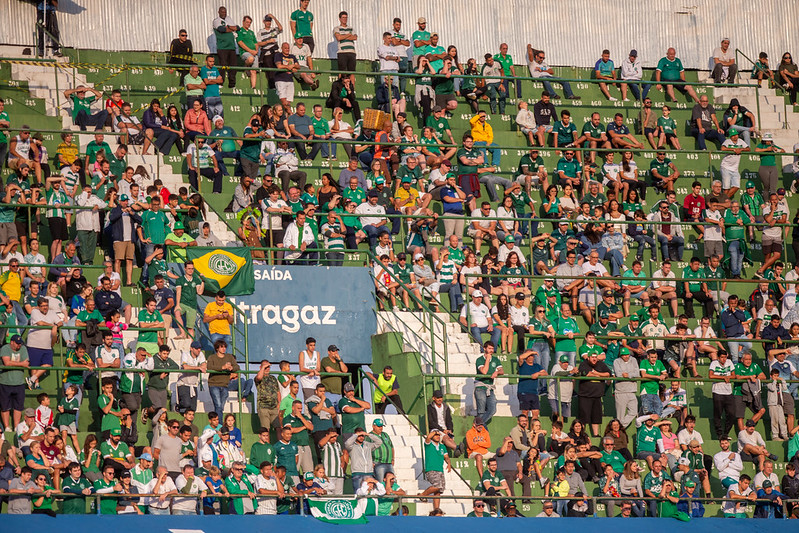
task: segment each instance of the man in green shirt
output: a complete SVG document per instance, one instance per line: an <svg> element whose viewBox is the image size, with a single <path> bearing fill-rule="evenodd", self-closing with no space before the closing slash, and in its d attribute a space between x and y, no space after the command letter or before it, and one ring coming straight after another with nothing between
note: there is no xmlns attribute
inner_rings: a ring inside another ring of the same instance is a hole
<svg viewBox="0 0 799 533"><path fill-rule="evenodd" d="M516 75L512 56L508 52L508 44L503 42L500 46L500 52L494 55L493 59L499 63L502 67L504 76L511 76L515 77ZM521 98L522 96L521 82L518 80L513 80L516 87L517 98ZM509 84L511 80L503 78L502 83L506 95L510 95Z"/></svg>
<svg viewBox="0 0 799 533"><path fill-rule="evenodd" d="M657 65L655 75L656 89L661 92L664 88L660 81L666 82L685 81L684 69L681 60L676 57L676 48L670 47L667 51L666 56L660 59ZM675 88L683 94L689 95L697 104L699 100L693 88L687 85L677 85L665 84L665 92L672 101L677 101L674 92Z"/></svg>
<svg viewBox="0 0 799 533"><path fill-rule="evenodd" d="M174 223L172 232L165 237L165 244L170 247L169 262L185 263L187 259L185 248L192 246L197 246L196 240L185 231L185 227L182 222L178 221Z"/></svg>
<svg viewBox="0 0 799 533"><path fill-rule="evenodd" d="M292 439L292 428L287 425L282 428L280 439L275 443L274 448L277 466L284 467L287 478L290 478L296 484L299 480L299 472L297 467L298 455L298 446Z"/></svg>
<svg viewBox="0 0 799 533"><path fill-rule="evenodd" d="M60 510L61 514L75 514L79 515L86 514L86 496L90 495L93 491L91 483L81 475L81 468L79 463L70 463L69 476L62 481L61 488L62 493L73 494L76 496L65 496Z"/></svg>
<svg viewBox="0 0 799 533"><path fill-rule="evenodd" d="M553 147L558 148L569 146L573 146L577 138L577 132L576 127L571 120L570 112L565 109L560 112L561 120L555 123L552 130L553 138ZM577 157L578 161L582 159L578 152Z"/></svg>
<svg viewBox="0 0 799 533"><path fill-rule="evenodd" d="M303 407L302 401L294 400L292 404L292 409L291 413L283 418L283 426L290 426L292 435L291 441L297 445L298 465L302 472L313 472L313 459L310 444L310 432L313 431L313 425L309 419L302 413Z"/></svg>
<svg viewBox="0 0 799 533"><path fill-rule="evenodd" d="M650 162L650 175L652 183L659 192L674 191L674 184L680 173L676 166L671 160L666 157L665 151L658 151L655 158Z"/></svg>
<svg viewBox="0 0 799 533"><path fill-rule="evenodd" d="M502 364L498 357L494 356L495 346L491 341L487 341L484 345L484 353L477 359L475 364L477 377L474 383L474 391L477 414L478 417L482 418L484 425L488 425L496 411L496 395L494 391L494 380L498 375L502 375L504 371Z"/></svg>
<svg viewBox="0 0 799 533"><path fill-rule="evenodd" d="M597 112L593 112L590 119L583 125L580 136L576 139L574 145L582 147L599 148L611 148L611 144L607 136L605 129L601 123L601 115ZM596 161L596 152L592 151L588 160L593 163Z"/></svg>
<svg viewBox="0 0 799 533"><path fill-rule="evenodd" d="M352 383L345 383L343 387L344 396L338 403L339 409L342 414L341 419L341 424L342 440L346 441L351 435L355 433L356 428L362 427L366 427L364 411L371 408L371 404L355 396L355 388Z"/></svg>
<svg viewBox="0 0 799 533"><path fill-rule="evenodd" d="M702 263L698 257L693 257L690 261L689 265L683 269L682 276L685 281L682 282L683 286L684 306L687 318L695 318L693 306L694 299L704 305L703 317L712 317L715 311L715 306L712 296L706 293L703 287L704 283L697 281L689 281L704 278L705 274L704 269L700 268Z"/></svg>
<svg viewBox="0 0 799 533"><path fill-rule="evenodd" d="M540 187L542 191L546 191L548 187L547 173L544 161L537 148L532 148L529 153L523 155L520 159L519 166L516 173L516 179L519 183L523 183L528 194L530 194L533 185Z"/></svg>
<svg viewBox="0 0 799 533"><path fill-rule="evenodd" d="M259 440L251 446L249 457L249 464L257 468L265 461L267 461L274 464L276 459L275 451L273 447L270 443L270 427L262 427L259 432Z"/></svg>
<svg viewBox="0 0 799 533"><path fill-rule="evenodd" d="M141 213L142 223L137 229L139 240L142 245L142 254L145 258L150 256L153 252L157 244L163 245L167 234L170 233L168 219L165 213L161 209L161 198L156 194L151 200L149 209ZM145 262L142 271L142 277L145 282L149 281L148 263Z"/></svg>
<svg viewBox="0 0 799 533"><path fill-rule="evenodd" d="M582 195L582 176L581 165L575 158L575 151L566 149L564 152L564 156L558 161L555 172L557 180L557 184L563 187L568 183L577 191L579 195Z"/></svg>
<svg viewBox="0 0 799 533"><path fill-rule="evenodd" d="M374 464L375 475L377 479L385 479L386 474L390 472L394 474L394 446L390 437L384 430L384 424L383 420L378 418L373 421L373 427L371 434L381 441L381 445L372 450L372 457Z"/></svg>
<svg viewBox="0 0 799 533"><path fill-rule="evenodd" d="M156 308L156 300L152 297L148 297L145 303L145 307L138 312L138 327L142 328L138 334L137 349L140 347L145 349L151 356L156 354L159 349L158 341L160 333L152 328L164 328L165 323L161 314Z"/></svg>
<svg viewBox="0 0 799 533"><path fill-rule="evenodd" d="M640 377L650 380L641 382L641 403L643 414L649 414L653 413L659 416L662 411L662 403L659 396L659 392L660 382L667 378L667 372L663 363L658 358L657 350L649 350L647 354L647 358L639 363Z"/></svg>
<svg viewBox="0 0 799 533"><path fill-rule="evenodd" d="M74 124L79 126L81 131L86 131L87 126L94 126L97 131L101 131L106 124L108 117L108 112L104 109L94 114L91 113L91 104L96 100L102 100L102 93L94 88L81 85L72 89L68 89L63 93L65 98L72 100L73 107L72 116ZM111 155L110 148L105 154ZM92 95L87 95L87 91L92 93Z"/></svg>
<svg viewBox="0 0 799 533"><path fill-rule="evenodd" d="M785 153L784 149L773 143L773 133L767 132L763 134L761 141L756 145L755 152L760 155L760 166L758 170L758 174L763 185L763 190L765 198L775 193L779 185L779 180L781 172L781 165L777 167L777 153Z"/></svg>
<svg viewBox="0 0 799 533"><path fill-rule="evenodd" d="M411 40L413 44L412 52L413 60L413 68L418 67L418 57L426 55L428 47L431 43L431 32L426 31L427 23L426 19L423 17L417 18L417 25L418 29L412 33Z"/></svg>
<svg viewBox="0 0 799 533"><path fill-rule="evenodd" d="M257 39L254 32L250 28L252 21L252 17L246 16L242 20L242 25L238 30L236 34L236 40L238 47L240 56L245 66L252 66L257 58ZM255 89L257 78L257 70L249 71L251 83L251 87Z"/></svg>
<svg viewBox="0 0 799 533"><path fill-rule="evenodd" d="M491 496L501 495L510 496L509 492L508 483L501 472L498 471L497 458L493 457L487 460L487 467L481 478L479 490L483 494Z"/></svg>
<svg viewBox="0 0 799 533"><path fill-rule="evenodd" d="M761 395L756 393L744 395L744 385L748 389L750 384L759 390L759 380L764 380L768 379L758 364L753 362L751 352L745 351L741 357L740 361L735 365L735 377L748 380L745 382L734 382L733 393L737 405L738 423L739 430L744 427L744 422L745 408L748 407L753 413L751 420L756 423L762 418L765 413L765 408L763 407Z"/></svg>
<svg viewBox="0 0 799 533"><path fill-rule="evenodd" d="M195 264L191 261L187 261L184 265L184 274L175 281L175 311L176 320L180 328L184 330L190 337L194 338L194 326L196 322L198 309L197 295L204 293L204 282L200 276L195 270Z"/></svg>
<svg viewBox="0 0 799 533"><path fill-rule="evenodd" d="M435 106L431 115L427 117L425 126L432 128L436 136L441 142L445 142L449 141L450 144L455 145L457 144L453 137L450 125L445 115L445 110L440 106Z"/></svg>
<svg viewBox="0 0 799 533"><path fill-rule="evenodd" d="M748 215L740 209L740 205L737 200L733 200L729 208L724 212L725 238L727 241L727 249L730 259L730 277L733 279L740 279L744 258L747 252L746 239L746 229L752 222Z"/></svg>
<svg viewBox="0 0 799 533"><path fill-rule="evenodd" d="M298 9L292 12L290 16L290 21L291 33L295 38L302 37L303 43L308 45L312 53L315 48L315 44L313 36L313 27L314 15L307 9L311 0L300 0Z"/></svg>
<svg viewBox="0 0 799 533"><path fill-rule="evenodd" d="M289 392L286 396L282 398L279 407L279 419L281 427L285 425L284 418L291 414L293 402L298 399L299 383L295 380L293 378L288 387Z"/></svg>
<svg viewBox="0 0 799 533"><path fill-rule="evenodd" d="M596 343L596 335L590 331L585 334L585 341L578 351L578 355L580 356L580 360L587 360L590 355L597 355L597 359L604 360L605 358L605 354L601 346Z"/></svg>
<svg viewBox="0 0 799 533"><path fill-rule="evenodd" d="M219 63L219 67L234 67L238 65L238 59L236 56L235 32L239 31L239 26L232 24L232 19L227 18L227 10L225 6L218 9L218 17L212 22L212 26L216 42L217 56ZM234 88L238 71L221 68L220 71L223 81L226 74L228 77L228 88Z"/></svg>
<svg viewBox="0 0 799 533"><path fill-rule="evenodd" d="M26 384L25 371L30 365L27 349L23 344L23 338L18 334L12 336L9 343L0 348L0 363L7 367L18 367L19 369L4 370L0 371L0 392L8 401L7 407L0 414L4 428L15 428L20 424L24 407ZM10 414L13 410L13 426L11 425Z"/></svg>
<svg viewBox="0 0 799 533"><path fill-rule="evenodd" d="M116 492L115 488L117 483L115 477L115 470L112 466L108 466L103 469L101 478L94 482L93 486L95 494L112 494ZM117 514L117 499L109 497L101 499L100 504L99 513L106 515L113 515Z"/></svg>
<svg viewBox="0 0 799 533"><path fill-rule="evenodd" d="M128 445L121 441L121 428L114 428L109 431L109 438L100 444L99 448L103 461L110 465L115 472L120 472L134 467L134 458Z"/></svg>
<svg viewBox="0 0 799 533"><path fill-rule="evenodd" d="M446 463L446 472L452 471L450 460L446 446L441 442L442 432L436 429L432 429L427 435L425 439L424 456L424 464L425 478L436 491L433 491L434 494L443 492L446 488L444 466ZM440 508L440 499L432 499L434 509Z"/></svg>

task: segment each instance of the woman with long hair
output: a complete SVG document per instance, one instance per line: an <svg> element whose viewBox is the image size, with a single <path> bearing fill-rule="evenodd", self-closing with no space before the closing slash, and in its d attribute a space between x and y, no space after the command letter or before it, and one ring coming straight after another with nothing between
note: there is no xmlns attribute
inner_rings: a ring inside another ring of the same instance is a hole
<svg viewBox="0 0 799 533"><path fill-rule="evenodd" d="M179 137L175 143L181 153L185 151L186 147L184 126L177 107L173 104L168 107L166 112L165 123L162 128L174 133Z"/></svg>
<svg viewBox="0 0 799 533"><path fill-rule="evenodd" d="M627 200L622 203L622 207L621 209L628 220L634 220L634 215L636 211L643 208L637 188L629 191L627 196Z"/></svg>
<svg viewBox="0 0 799 533"><path fill-rule="evenodd" d="M502 266L502 264L496 262L494 258L489 255L486 255L482 257L480 268L481 272L484 276L479 284L476 288L481 290L485 294L497 295L506 293L501 284L500 278L492 277L485 277L485 275L490 275L499 274Z"/></svg>
<svg viewBox="0 0 799 533"><path fill-rule="evenodd" d="M644 181L638 179L637 170L637 164L634 160L634 154L630 151L624 151L622 155L619 174L621 178L623 186L623 200L628 200L628 194L631 189L636 188L642 200L646 200L646 185Z"/></svg>
<svg viewBox="0 0 799 533"><path fill-rule="evenodd" d="M494 320L494 327L498 328L501 332L501 337L499 349L499 353L511 353L512 349L513 333L514 333L510 323L510 309L508 296L505 294L500 294L497 299L496 304L491 311L492 316Z"/></svg>
<svg viewBox="0 0 799 533"><path fill-rule="evenodd" d="M329 172L324 172L321 177L321 185L317 192L317 202L320 207L320 211L324 213L332 210L338 206L338 200L335 205L331 205L331 201L337 196L341 199L341 191L336 180L335 181Z"/></svg>
<svg viewBox="0 0 799 533"><path fill-rule="evenodd" d="M528 278L524 277L530 274L521 263L517 253L515 252L510 252L504 265L500 270L500 274L504 276L501 280L501 284L509 300L516 294L521 292L527 295L531 294L528 285Z"/></svg>
<svg viewBox="0 0 799 533"><path fill-rule="evenodd" d="M464 258L464 261L461 268L460 275L460 282L462 286L462 292L467 293L470 297L474 290L480 289L483 278L479 275L483 274L481 268L477 263L475 254L470 251L466 251ZM473 276L471 275L467 277L466 274L473 274ZM488 293L491 291L485 291Z"/></svg>
<svg viewBox="0 0 799 533"><path fill-rule="evenodd" d="M626 461L631 461L633 458L629 448L629 440L625 429L618 418L613 418L606 426L602 437L611 437L613 440L613 449L621 454Z"/></svg>
<svg viewBox="0 0 799 533"><path fill-rule="evenodd" d="M545 198L542 208L543 212L542 217L556 220L553 224L553 230L557 229L558 224L557 220L563 218L564 214L560 205L560 201L558 197L558 187L555 185L551 185L546 189Z"/></svg>
<svg viewBox="0 0 799 533"><path fill-rule="evenodd" d="M513 197L509 195L503 197L501 205L496 210L498 220L497 223L497 237L500 242L505 242L505 238L509 235L513 237L515 242L516 247L520 247L523 236L519 229L519 220L501 220L504 218L510 218L514 219L518 218L518 214L513 204Z"/></svg>
<svg viewBox="0 0 799 533"><path fill-rule="evenodd" d="M101 478L100 467L102 463L102 455L99 450L97 437L93 434L88 434L84 441L84 445L79 457L80 464L84 475L89 481L94 482Z"/></svg>
<svg viewBox="0 0 799 533"><path fill-rule="evenodd" d="M563 192L559 199L559 204L561 208L561 212L563 216L571 218L579 209L580 203L574 191L574 187L568 183L563 188Z"/></svg>
<svg viewBox="0 0 799 533"><path fill-rule="evenodd" d="M629 460L625 465L622 474L619 478L619 492L622 497L631 501L633 514L638 517L643 517L645 508L644 501L634 499L644 497L641 481L640 468L637 462L633 460Z"/></svg>
<svg viewBox="0 0 799 533"><path fill-rule="evenodd" d="M796 105L797 97L797 89L799 86L799 69L792 59L791 52L785 52L782 56L778 69L779 81L789 93L789 97L791 105Z"/></svg>

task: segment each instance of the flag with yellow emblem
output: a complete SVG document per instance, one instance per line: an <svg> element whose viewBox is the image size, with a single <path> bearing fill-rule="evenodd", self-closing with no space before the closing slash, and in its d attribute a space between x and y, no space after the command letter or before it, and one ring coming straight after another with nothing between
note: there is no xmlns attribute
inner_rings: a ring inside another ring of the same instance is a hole
<svg viewBox="0 0 799 533"><path fill-rule="evenodd" d="M187 251L189 260L193 261L196 270L205 281L205 293L214 293L220 290L224 290L226 294L232 296L253 294L255 286L255 281L251 252L247 247L216 248L212 249L195 247L188 247Z"/></svg>

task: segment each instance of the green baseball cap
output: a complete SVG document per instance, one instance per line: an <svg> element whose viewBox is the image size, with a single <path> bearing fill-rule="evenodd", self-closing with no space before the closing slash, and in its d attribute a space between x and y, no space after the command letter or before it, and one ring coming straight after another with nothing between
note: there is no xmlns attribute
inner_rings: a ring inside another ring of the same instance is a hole
<svg viewBox="0 0 799 533"><path fill-rule="evenodd" d="M563 355L559 357L559 362L569 362L570 360L568 355Z"/></svg>
<svg viewBox="0 0 799 533"><path fill-rule="evenodd" d="M731 138L733 136L738 136L739 134L739 132L733 128L731 128L726 132L726 136L729 138Z"/></svg>
<svg viewBox="0 0 799 533"><path fill-rule="evenodd" d="M625 347L621 347L620 350L620 355L629 355L630 353L629 349Z"/></svg>
<svg viewBox="0 0 799 533"><path fill-rule="evenodd" d="M121 436L121 429L119 428L114 428L110 430L110 435L113 436Z"/></svg>
<svg viewBox="0 0 799 533"><path fill-rule="evenodd" d="M506 243L515 242L515 240L513 236L512 235L508 235L505 237L505 241Z"/></svg>
<svg viewBox="0 0 799 533"><path fill-rule="evenodd" d="M314 479L314 475L313 473L309 471L304 473L304 480L309 481L307 480L312 480Z"/></svg>
<svg viewBox="0 0 799 533"><path fill-rule="evenodd" d="M684 486L687 487L696 487L696 483L692 480L691 479L687 479L684 483Z"/></svg>
<svg viewBox="0 0 799 533"><path fill-rule="evenodd" d="M413 179L409 176L405 176L401 178L401 183L412 183L413 181Z"/></svg>
<svg viewBox="0 0 799 533"><path fill-rule="evenodd" d="M381 175L382 176L377 176L375 179L375 185L384 184L385 184L385 178Z"/></svg>
<svg viewBox="0 0 799 533"><path fill-rule="evenodd" d="M185 230L185 228L182 222L178 221L177 220L174 224L173 230Z"/></svg>
<svg viewBox="0 0 799 533"><path fill-rule="evenodd" d="M748 189L749 188L753 188L755 187L755 183L751 180L748 180L745 187Z"/></svg>

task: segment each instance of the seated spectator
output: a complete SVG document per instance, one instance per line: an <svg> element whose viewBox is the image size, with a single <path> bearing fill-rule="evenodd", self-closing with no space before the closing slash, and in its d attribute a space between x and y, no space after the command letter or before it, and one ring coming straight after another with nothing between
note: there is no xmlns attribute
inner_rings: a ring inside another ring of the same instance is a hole
<svg viewBox="0 0 799 533"><path fill-rule="evenodd" d="M735 51L730 49L730 38L724 37L721 42L719 47L714 50L712 57L714 65L711 75L715 84L721 84L725 79L730 84L734 83L738 70L735 60Z"/></svg>
<svg viewBox="0 0 799 533"><path fill-rule="evenodd" d="M528 141L531 146L535 145L534 135L537 130L535 119L535 117L532 112L528 109L528 105L526 101L520 100L517 106L518 111L515 120L517 126L523 134L527 137Z"/></svg>
<svg viewBox="0 0 799 533"><path fill-rule="evenodd" d="M210 137L219 137L219 140L213 141L209 139L207 142L209 147L213 149L218 164L223 175L230 175L224 163L224 158L229 158L238 161L240 156L239 150L242 146L242 140L226 139L220 139L223 137L238 137L236 131L231 127L225 125L224 118L220 115L215 115L212 121L214 129L210 133Z"/></svg>
<svg viewBox="0 0 799 533"><path fill-rule="evenodd" d="M655 159L650 164L650 175L652 179L652 183L659 192L674 192L674 185L680 173L671 159L667 159L665 151L660 147Z"/></svg>
<svg viewBox="0 0 799 533"><path fill-rule="evenodd" d="M145 138L142 151L142 155L147 155L150 145L155 143L158 152L165 155L170 153L173 145L177 142L180 137L177 133L166 128L168 122L160 106L160 102L157 98L152 100L149 106L144 112L142 119L142 123L145 128Z"/></svg>
<svg viewBox="0 0 799 533"><path fill-rule="evenodd" d="M575 146L591 148L611 148L611 144L606 133L601 126L601 115L597 112L593 112L590 119L583 125L580 136L573 141ZM596 156L596 151L591 151L585 161L595 162Z"/></svg>
<svg viewBox="0 0 799 533"><path fill-rule="evenodd" d="M313 72L312 43L312 37L310 43L306 43L304 38L295 34L295 37L290 49L290 54L296 57L297 64L299 65L298 71L294 73L294 78L298 81L306 85L310 86L311 90L317 90L319 83L316 73Z"/></svg>
<svg viewBox="0 0 799 533"><path fill-rule="evenodd" d="M636 139L634 135L631 134L629 129L624 123L624 116L620 113L616 113L613 122L608 124L606 131L613 147L620 148L636 148L641 149L645 146Z"/></svg>
<svg viewBox="0 0 799 533"><path fill-rule="evenodd" d="M191 108L186 113L184 117L184 125L187 142L193 142L198 135L210 135L211 131L211 123L206 113L202 108L202 104L199 100L195 100Z"/></svg>
<svg viewBox="0 0 799 533"><path fill-rule="evenodd" d="M643 70L641 62L638 58L638 51L634 49L629 53L627 58L621 63L620 70L620 79L624 82L620 84L621 97L623 101L628 101L627 94L628 85L634 99L639 101L646 98L652 84L640 83L643 77Z"/></svg>
<svg viewBox="0 0 799 533"><path fill-rule="evenodd" d="M613 62L610 58L610 51L606 49L602 51L601 58L596 63L594 69L595 78L599 80L615 80L616 78L615 66ZM608 84L605 82L600 82L599 85L600 90L611 103L618 100L616 98L611 96L608 89ZM616 85L612 81L610 85Z"/></svg>
<svg viewBox="0 0 799 533"><path fill-rule="evenodd" d="M676 49L672 47L667 49L666 56L660 59L657 65L655 73L656 89L661 92L665 85L665 94L673 101L677 101L674 92L675 87L681 93L689 95L697 104L699 101L695 91L690 85L662 83L660 82L685 82L685 75L683 66L681 60L676 57Z"/></svg>
<svg viewBox="0 0 799 533"><path fill-rule="evenodd" d="M494 141L493 127L487 123L487 115L485 111L481 111L470 119L471 130L470 134L474 142L474 146L482 153L485 162L487 162L487 151L485 147L490 148L491 158L491 164L494 166L499 166L501 156L500 151Z"/></svg>
<svg viewBox="0 0 799 533"><path fill-rule="evenodd" d="M766 467L766 463L773 467L772 461L777 461L777 456L769 451L766 447L765 442L759 432L756 431L756 422L750 419L746 421L745 428L740 431L738 435L738 451L743 461L748 461L754 463L767 481L771 472ZM756 489L758 480L756 475L755 481Z"/></svg>
<svg viewBox="0 0 799 533"><path fill-rule="evenodd" d="M750 147L751 135L757 131L755 118L753 113L745 107L740 105L738 99L733 98L723 116L723 120L722 127L727 130L727 136L731 138L731 132L738 132L748 148Z"/></svg>
<svg viewBox="0 0 799 533"><path fill-rule="evenodd" d="M142 145L144 141L144 132L140 122L136 116L131 114L131 104L126 102L122 104L120 112L113 120L114 130L123 134L119 139L123 144Z"/></svg>
<svg viewBox="0 0 799 533"><path fill-rule="evenodd" d="M355 78L354 74L350 74L342 73L337 80L332 83L331 90L326 102L326 106L334 110L333 117L333 122L337 122L343 125L348 125L344 122L340 120L344 112L352 113L353 121L358 122L361 118L361 114L359 105L355 90ZM334 135L343 133L349 128L339 127L335 127L331 124L331 131ZM346 133L354 134L354 131ZM336 112L340 109L340 113Z"/></svg>
<svg viewBox="0 0 799 533"><path fill-rule="evenodd" d="M691 135L697 138L697 149L702 150L707 150L706 140L717 142L720 146L725 140L724 132L716 116L715 108L709 104L709 98L703 94L693 108L691 119Z"/></svg>
<svg viewBox="0 0 799 533"><path fill-rule="evenodd" d="M108 112L104 109L93 114L91 112L91 106L94 101L102 99L102 93L95 88L79 85L78 87L64 91L63 96L72 101L73 106L72 115L73 123L80 127L80 131L86 131L87 126L94 126L97 131L101 131L105 125L108 118ZM93 93L87 96L87 92Z"/></svg>
<svg viewBox="0 0 799 533"><path fill-rule="evenodd" d="M554 90L549 80L555 78L553 69L545 63L546 55L543 50L537 50L527 43L527 54L528 68L532 77L540 80L544 86L544 90L555 99L560 99L560 97ZM580 97L573 94L569 82L565 81L558 81L562 88L567 99L580 99Z"/></svg>

